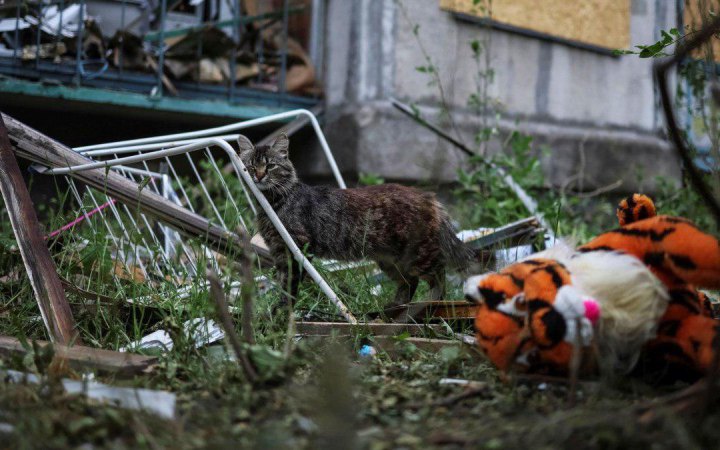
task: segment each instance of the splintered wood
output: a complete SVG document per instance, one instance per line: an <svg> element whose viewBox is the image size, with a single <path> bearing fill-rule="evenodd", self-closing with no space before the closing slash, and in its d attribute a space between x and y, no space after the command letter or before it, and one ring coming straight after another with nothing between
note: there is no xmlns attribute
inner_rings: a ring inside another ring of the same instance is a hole
<svg viewBox="0 0 720 450"><path fill-rule="evenodd" d="M107 372L122 375L132 375L148 371L157 362L157 358L134 354L80 346L71 347L60 345L54 345L54 358L67 361L69 367L77 371L88 370ZM17 338L0 336L0 357L22 357L29 352ZM43 341L36 341L37 345L42 348L50 343Z"/></svg>
<svg viewBox="0 0 720 450"><path fill-rule="evenodd" d="M74 319L48 249L41 233L34 207L13 151L3 119L0 116L0 188L20 253L38 303L41 314L51 339L58 344L69 344L74 341L79 342L75 328Z"/></svg>

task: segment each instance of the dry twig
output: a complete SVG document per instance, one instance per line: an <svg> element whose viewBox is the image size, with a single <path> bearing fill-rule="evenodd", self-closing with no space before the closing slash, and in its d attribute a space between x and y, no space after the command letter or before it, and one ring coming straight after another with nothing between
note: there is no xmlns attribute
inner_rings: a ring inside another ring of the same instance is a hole
<svg viewBox="0 0 720 450"><path fill-rule="evenodd" d="M210 293L214 300L218 317L228 340L240 363L247 378L251 382L257 381L257 374L241 344L236 332L229 312L226 298L223 289L222 284L217 275L212 269L207 269L207 276L210 286Z"/></svg>
<svg viewBox="0 0 720 450"><path fill-rule="evenodd" d="M687 43L679 47L677 52L672 57L664 59L656 63L654 69L658 82L663 110L669 135L688 174L692 186L704 200L720 227L720 204L694 164L692 157L677 122L673 109L673 101L668 83L667 74L673 67L683 61L691 52L705 43L716 33L720 30L720 16L700 31Z"/></svg>
<svg viewBox="0 0 720 450"><path fill-rule="evenodd" d="M578 378L578 374L580 366L582 354L582 340L580 332L582 324L580 319L576 319L576 338L573 344L570 366L570 381L568 397L568 406L571 408L576 405Z"/></svg>
<svg viewBox="0 0 720 450"><path fill-rule="evenodd" d="M674 55L655 64L654 70L658 82L663 110L669 135L684 166L693 187L702 198L715 219L716 223L720 228L720 203L694 164L690 151L679 127L673 109L667 74L674 66L680 63L696 49L705 44L720 30L720 17L716 17L709 25L704 27L689 41L679 47ZM717 394L717 385L716 380L720 363L720 339L717 335L713 343L714 357L706 377L705 383L704 396L695 399L701 401L705 411L714 401ZM713 90L713 95L717 94Z"/></svg>
<svg viewBox="0 0 720 450"><path fill-rule="evenodd" d="M255 344L252 326L253 298L254 279L252 270L253 264L252 257L253 251L250 238L246 231L239 226L235 231L240 237L242 248L242 253L240 256L240 267L242 283L241 288L242 314L242 333L244 341L249 344Z"/></svg>

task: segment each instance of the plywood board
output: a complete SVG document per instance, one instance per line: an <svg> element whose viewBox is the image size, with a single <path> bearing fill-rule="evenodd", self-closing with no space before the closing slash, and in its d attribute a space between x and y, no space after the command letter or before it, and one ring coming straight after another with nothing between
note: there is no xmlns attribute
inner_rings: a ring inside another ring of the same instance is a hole
<svg viewBox="0 0 720 450"><path fill-rule="evenodd" d="M683 23L685 30L680 32L684 34L699 30L706 24L712 21L713 17L710 14L711 10L715 15L720 9L720 0L708 0L704 1L692 0L685 0L683 7ZM710 40L712 47L704 46L692 53L694 57L700 59L706 59L712 51L712 57L716 62L720 61L720 40L717 36L713 36Z"/></svg>
<svg viewBox="0 0 720 450"><path fill-rule="evenodd" d="M496 22L561 38L610 49L628 48L630 44L630 23L631 9L630 0L494 0L490 2L482 0L476 4L471 0L439 0L442 9L490 19ZM488 3L492 3L489 10L485 7Z"/></svg>

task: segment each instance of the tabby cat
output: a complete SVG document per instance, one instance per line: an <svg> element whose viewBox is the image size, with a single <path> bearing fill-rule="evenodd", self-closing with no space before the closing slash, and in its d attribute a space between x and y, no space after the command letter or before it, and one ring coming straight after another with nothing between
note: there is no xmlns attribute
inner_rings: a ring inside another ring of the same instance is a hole
<svg viewBox="0 0 720 450"><path fill-rule="evenodd" d="M431 288L430 298L440 299L444 296L446 268L464 269L471 260L472 252L456 237L446 211L433 195L414 188L392 184L346 189L310 186L299 181L292 163L288 158L289 138L283 133L270 145L255 147L248 139L241 136L239 143L239 155L257 186L265 195L298 246L314 256L345 261L368 259L375 261L387 276L398 284L393 305L411 302L420 280L427 281ZM258 217L259 232L269 247L274 258L280 284L284 290L289 289L290 298L283 296L285 302L296 297L300 278L300 267L290 255L284 243L266 215L262 211Z"/></svg>

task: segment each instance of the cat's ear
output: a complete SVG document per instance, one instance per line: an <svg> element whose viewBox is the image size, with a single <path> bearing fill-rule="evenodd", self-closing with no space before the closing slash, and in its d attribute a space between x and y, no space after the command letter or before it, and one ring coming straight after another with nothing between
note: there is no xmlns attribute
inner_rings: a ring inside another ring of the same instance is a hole
<svg viewBox="0 0 720 450"><path fill-rule="evenodd" d="M289 139L286 133L282 132L274 141L271 147L272 151L283 157L287 157L289 148Z"/></svg>
<svg viewBox="0 0 720 450"><path fill-rule="evenodd" d="M254 151L254 146L248 138L243 135L239 135L237 140L238 144L238 152L242 158L244 154L245 155Z"/></svg>

